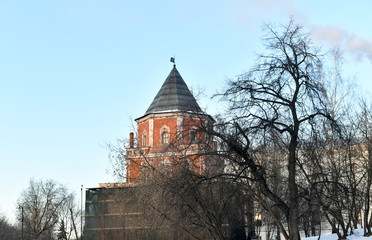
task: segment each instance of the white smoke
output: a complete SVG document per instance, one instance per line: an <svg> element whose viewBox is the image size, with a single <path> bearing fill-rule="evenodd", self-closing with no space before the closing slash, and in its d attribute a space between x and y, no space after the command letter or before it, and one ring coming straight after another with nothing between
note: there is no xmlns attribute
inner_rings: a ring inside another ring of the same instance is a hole
<svg viewBox="0 0 372 240"><path fill-rule="evenodd" d="M332 45L339 47L345 51L343 52L349 53L353 56L354 60L360 61L366 58L372 63L372 39L365 39L354 33L347 32L347 31L337 26L331 25L327 25L325 26L317 26L312 28L313 38L316 41L325 41Z"/></svg>

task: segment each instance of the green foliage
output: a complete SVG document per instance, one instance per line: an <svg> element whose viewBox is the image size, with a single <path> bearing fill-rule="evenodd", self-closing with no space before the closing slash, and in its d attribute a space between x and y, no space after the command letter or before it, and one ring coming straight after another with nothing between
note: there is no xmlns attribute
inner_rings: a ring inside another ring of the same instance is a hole
<svg viewBox="0 0 372 240"><path fill-rule="evenodd" d="M62 221L60 222L58 231L57 235L57 239L60 240L67 240L67 234L66 232L64 220L60 220Z"/></svg>

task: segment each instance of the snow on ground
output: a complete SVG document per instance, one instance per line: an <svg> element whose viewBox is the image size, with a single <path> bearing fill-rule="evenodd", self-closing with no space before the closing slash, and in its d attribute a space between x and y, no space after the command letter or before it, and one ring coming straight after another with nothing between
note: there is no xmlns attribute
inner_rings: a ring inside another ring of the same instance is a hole
<svg viewBox="0 0 372 240"><path fill-rule="evenodd" d="M347 236L347 239L352 240L372 240L372 236L368 237L364 237L363 234L363 228L359 228L361 229L354 229L352 235ZM329 233L327 234L322 234L320 238L320 240L337 240L338 238L336 234ZM302 240L318 240L318 236L314 236L316 237L302 238Z"/></svg>

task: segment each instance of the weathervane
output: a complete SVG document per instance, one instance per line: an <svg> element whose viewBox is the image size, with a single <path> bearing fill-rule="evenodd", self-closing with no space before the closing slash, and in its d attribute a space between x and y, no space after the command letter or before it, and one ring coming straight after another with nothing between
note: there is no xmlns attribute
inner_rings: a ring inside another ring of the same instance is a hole
<svg viewBox="0 0 372 240"><path fill-rule="evenodd" d="M175 68L176 64L175 63L175 54L173 58L172 56L170 59L170 62L172 62Z"/></svg>

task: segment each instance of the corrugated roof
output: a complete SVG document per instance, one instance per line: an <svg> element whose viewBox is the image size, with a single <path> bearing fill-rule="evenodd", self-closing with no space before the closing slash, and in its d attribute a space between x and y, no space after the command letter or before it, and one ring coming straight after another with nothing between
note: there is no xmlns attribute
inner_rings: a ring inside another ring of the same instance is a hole
<svg viewBox="0 0 372 240"><path fill-rule="evenodd" d="M189 89L174 65L172 70L166 79L150 106L146 111L145 115L152 113L168 112L177 111L185 111L202 112L199 106L194 97L189 90Z"/></svg>

